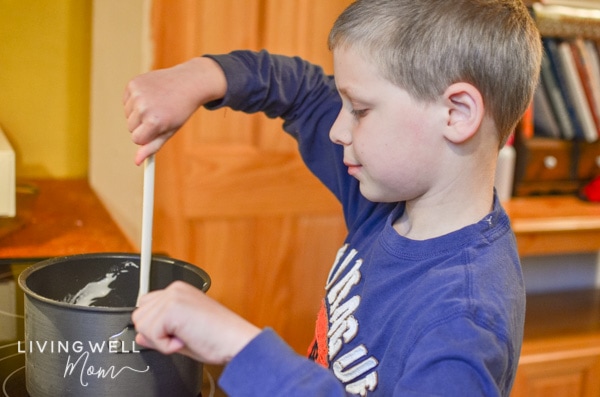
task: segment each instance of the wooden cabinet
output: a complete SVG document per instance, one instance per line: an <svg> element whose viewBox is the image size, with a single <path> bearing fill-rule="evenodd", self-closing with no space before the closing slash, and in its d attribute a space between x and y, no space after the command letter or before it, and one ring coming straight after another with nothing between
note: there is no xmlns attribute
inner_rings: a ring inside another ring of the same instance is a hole
<svg viewBox="0 0 600 397"><path fill-rule="evenodd" d="M516 397L593 397L600 396L600 353L597 348L599 340L595 340L595 345L588 346L584 341L573 341L571 345L563 346L555 346L551 343L540 345L538 353L530 353L520 362L517 376L511 396Z"/></svg>
<svg viewBox="0 0 600 397"><path fill-rule="evenodd" d="M528 296L523 346L512 397L577 397L600 396L600 290L587 290L535 295ZM509 215L516 235L519 252L522 256L587 252L597 252L600 248L600 204L583 202L572 196L515 197L504 204Z"/></svg>
<svg viewBox="0 0 600 397"><path fill-rule="evenodd" d="M585 290L528 296L525 336L517 375L511 397L600 397L600 290Z"/></svg>

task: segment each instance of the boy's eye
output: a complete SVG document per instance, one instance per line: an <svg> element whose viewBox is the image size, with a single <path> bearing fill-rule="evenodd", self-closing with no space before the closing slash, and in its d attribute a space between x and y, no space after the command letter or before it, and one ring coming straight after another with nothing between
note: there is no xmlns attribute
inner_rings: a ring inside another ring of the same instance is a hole
<svg viewBox="0 0 600 397"><path fill-rule="evenodd" d="M369 109L353 109L352 108L351 113L354 117L359 118L363 117L367 114L368 110Z"/></svg>

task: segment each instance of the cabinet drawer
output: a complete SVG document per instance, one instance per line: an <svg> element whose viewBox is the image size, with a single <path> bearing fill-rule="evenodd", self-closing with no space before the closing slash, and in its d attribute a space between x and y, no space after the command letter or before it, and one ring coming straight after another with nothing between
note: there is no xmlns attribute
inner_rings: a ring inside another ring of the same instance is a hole
<svg viewBox="0 0 600 397"><path fill-rule="evenodd" d="M518 179L523 182L536 181L557 181L571 179L572 156L573 148L572 142L554 139L534 138L525 142L521 150L519 150L520 164L521 168L517 170L520 174Z"/></svg>
<svg viewBox="0 0 600 397"><path fill-rule="evenodd" d="M577 178L584 181L593 179L600 174L600 141L592 143L583 143L579 145L578 152Z"/></svg>
<svg viewBox="0 0 600 397"><path fill-rule="evenodd" d="M543 138L533 138L517 142L516 148L517 152L514 194L520 196L535 194L564 193L571 193L577 191L579 183L574 177L575 169L574 147L571 141Z"/></svg>

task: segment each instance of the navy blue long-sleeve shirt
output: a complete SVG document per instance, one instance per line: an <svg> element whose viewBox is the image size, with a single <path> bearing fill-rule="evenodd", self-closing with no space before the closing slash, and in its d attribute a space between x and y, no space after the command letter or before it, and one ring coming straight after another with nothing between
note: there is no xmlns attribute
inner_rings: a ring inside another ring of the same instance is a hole
<svg viewBox="0 0 600 397"><path fill-rule="evenodd" d="M270 329L265 329L226 366L219 384L230 396L338 396L351 395L374 396L508 396L515 376L522 341L525 305L524 285L514 236L507 216L496 197L492 211L479 222L439 237L422 241L412 240L399 235L391 226L404 212L404 203L372 203L360 195L358 182L348 174L342 160L342 148L329 140L329 131L342 105L333 79L319 68L300 59L239 50L229 55L210 56L222 66L227 78L228 90L225 98L207 105L209 109L225 106L248 113L259 112L283 119L283 129L298 141L299 150L307 166L342 202L348 235L333 264L327 283L310 358L299 356Z"/></svg>

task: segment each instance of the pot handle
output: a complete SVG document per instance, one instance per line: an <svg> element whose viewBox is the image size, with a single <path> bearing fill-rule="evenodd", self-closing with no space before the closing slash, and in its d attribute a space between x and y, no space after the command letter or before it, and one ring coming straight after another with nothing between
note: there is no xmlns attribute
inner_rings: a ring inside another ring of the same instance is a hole
<svg viewBox="0 0 600 397"><path fill-rule="evenodd" d="M134 325L130 323L124 329L117 333L109 337L108 343L112 351L118 354L129 353L138 353L144 350L148 349L138 344L135 341L136 334Z"/></svg>

